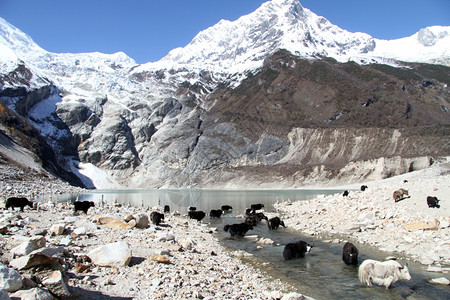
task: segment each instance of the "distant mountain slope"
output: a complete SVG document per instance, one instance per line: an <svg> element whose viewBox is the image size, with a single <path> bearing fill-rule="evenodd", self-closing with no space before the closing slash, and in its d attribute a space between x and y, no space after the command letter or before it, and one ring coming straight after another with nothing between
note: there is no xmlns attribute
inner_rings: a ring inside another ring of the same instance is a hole
<svg viewBox="0 0 450 300"><path fill-rule="evenodd" d="M345 31L303 7L298 0L273 0L265 3L254 12L232 22L224 20L200 33L185 47L174 49L160 61L139 65L124 53L51 53L41 48L27 35L0 18L0 100L17 120L21 118L34 128L29 138L37 138L52 150L37 153L48 168L55 164L61 177L70 178L76 174L86 186L98 182L114 183L114 180L92 180L100 174L107 174L126 186L158 187L220 186L227 183L236 187L278 184L285 187L299 186L304 179L330 180L334 178L346 179L348 175L338 173L349 163L367 160L400 157L393 164L400 170L409 170L417 157L449 155L449 98L450 27L435 26L423 29L413 36L391 41L377 40L366 34ZM375 170L367 170L361 177L368 176Z"/></svg>

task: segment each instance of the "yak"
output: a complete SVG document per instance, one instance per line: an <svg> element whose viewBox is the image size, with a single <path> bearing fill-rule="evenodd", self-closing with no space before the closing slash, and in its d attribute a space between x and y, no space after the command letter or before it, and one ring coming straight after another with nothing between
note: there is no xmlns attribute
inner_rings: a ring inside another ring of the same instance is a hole
<svg viewBox="0 0 450 300"><path fill-rule="evenodd" d="M374 284L384 286L388 289L392 284L400 280L412 280L407 266L403 266L395 260L390 260L381 262L376 260L366 259L360 264L358 271L358 277L361 283L366 284L371 287L373 283Z"/></svg>
<svg viewBox="0 0 450 300"><path fill-rule="evenodd" d="M164 208L163 212L164 210L164 213L170 213L170 206L169 205L165 205Z"/></svg>
<svg viewBox="0 0 450 300"><path fill-rule="evenodd" d="M254 214L256 211L257 210L262 210L260 209L264 208L264 204L251 204L250 208Z"/></svg>
<svg viewBox="0 0 450 300"><path fill-rule="evenodd" d="M344 245L343 249L342 258L346 265L357 265L358 263L358 250L352 243L348 242L347 241Z"/></svg>
<svg viewBox="0 0 450 300"><path fill-rule="evenodd" d="M427 198L427 204L429 208L440 208L440 205L438 204L440 200L437 197L429 196Z"/></svg>
<svg viewBox="0 0 450 300"><path fill-rule="evenodd" d="M206 213L202 211L198 211L192 210L188 212L188 215L190 219L194 219L198 221L201 221L206 215Z"/></svg>
<svg viewBox="0 0 450 300"><path fill-rule="evenodd" d="M150 218L153 224L158 225L164 220L164 214L154 211L150 214Z"/></svg>
<svg viewBox="0 0 450 300"><path fill-rule="evenodd" d="M220 218L223 213L223 211L219 209L215 210L211 210L209 215L211 219L212 218Z"/></svg>
<svg viewBox="0 0 450 300"><path fill-rule="evenodd" d="M24 197L11 197L6 200L6 204L5 207L7 211L11 207L13 211L15 207L20 207L20 209L23 213L24 207L28 205L31 209L33 206L33 202Z"/></svg>
<svg viewBox="0 0 450 300"><path fill-rule="evenodd" d="M95 205L93 201L75 201L74 204L74 211L76 212L82 210L86 215L88 210L90 207L95 207Z"/></svg>
<svg viewBox="0 0 450 300"><path fill-rule="evenodd" d="M227 232L229 232L231 236L244 236L247 232L249 230L253 230L253 226L246 223L239 223L237 224L225 225L224 227L224 231Z"/></svg>
<svg viewBox="0 0 450 300"><path fill-rule="evenodd" d="M312 245L303 241L299 241L295 243L288 243L285 247L283 251L283 256L285 260L288 260L300 258L304 258L306 253L309 253L314 245Z"/></svg>
<svg viewBox="0 0 450 300"><path fill-rule="evenodd" d="M276 216L268 220L267 224L269 229L272 230L278 229L280 225L286 228L285 224L284 223L280 218Z"/></svg>
<svg viewBox="0 0 450 300"><path fill-rule="evenodd" d="M228 205L223 205L222 204L221 209L223 212L227 212L233 209L232 206Z"/></svg>

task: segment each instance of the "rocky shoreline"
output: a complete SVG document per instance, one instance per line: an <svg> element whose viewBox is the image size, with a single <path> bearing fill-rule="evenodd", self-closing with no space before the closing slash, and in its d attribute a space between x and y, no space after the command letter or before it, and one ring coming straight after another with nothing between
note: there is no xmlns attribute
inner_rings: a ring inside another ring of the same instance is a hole
<svg viewBox="0 0 450 300"><path fill-rule="evenodd" d="M88 214L74 212L73 205L66 203L55 203L50 199L46 202L41 202L33 209L26 207L24 212L0 210L0 281L6 288L0 290L0 299L95 299L311 299L298 293L278 280L266 276L256 269L242 262L241 258L249 254L241 251L230 252L220 245L215 233L217 229L175 213L166 214L164 222L158 226L149 223L149 214L155 209L128 207L115 203L101 203L89 209ZM4 180L1 187L5 194L37 195L50 188L57 193L73 192L77 190L62 183L49 182L33 183L17 180L10 181Z"/></svg>
<svg viewBox="0 0 450 300"><path fill-rule="evenodd" d="M369 187L364 191L360 191L360 185L351 185L341 188L350 190L348 197L340 194L325 196L310 200L291 203L289 202L278 203L274 206L283 216L286 226L312 236L324 239L332 238L336 242L342 242L347 240L370 245L382 250L407 256L411 259L434 268L443 268L450 265L450 198L450 163L444 162L427 169L404 174L387 179L361 184ZM409 195L397 202L393 199L393 193L401 188L407 190ZM427 196L434 196L439 199L440 208L428 208L427 203Z"/></svg>
<svg viewBox="0 0 450 300"><path fill-rule="evenodd" d="M33 209L25 208L25 212L0 210L0 272L4 285L6 273L15 286L7 291L0 289L0 299L37 297L33 299L111 299L312 299L297 293L295 289L262 273L257 269L242 262L241 258L249 254L241 251L231 252L221 245L215 235L218 230L176 213L166 214L164 222L159 227L149 222L150 213L158 208L148 209L124 206L117 203L101 203L89 209L88 214L74 213L73 205L66 203L54 203L50 196L47 201L42 202ZM288 227L322 239L332 238L333 242L355 241L372 245L380 249L401 254L428 266L435 271L445 273L450 263L450 201L446 198L450 193L450 163L442 163L437 166L384 180L367 183L369 187L366 191L359 191L359 185L348 185L349 196L333 195L293 203L285 202L274 205ZM12 167L7 172L3 169L1 187L3 198L18 194L30 196L45 195L50 189L53 194L82 191L59 181L42 179L38 181L19 172ZM400 188L408 189L410 196L398 202L393 201L393 192ZM427 195L434 195L441 200L439 209L428 208L425 200Z"/></svg>

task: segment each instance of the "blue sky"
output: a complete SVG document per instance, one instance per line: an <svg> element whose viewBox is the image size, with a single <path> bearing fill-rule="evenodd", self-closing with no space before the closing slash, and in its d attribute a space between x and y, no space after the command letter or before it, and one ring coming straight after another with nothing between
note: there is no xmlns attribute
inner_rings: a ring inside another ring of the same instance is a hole
<svg viewBox="0 0 450 300"><path fill-rule="evenodd" d="M266 0L173 0L167 1L141 0L0 0L0 16L32 37L35 42L45 49L52 52L69 52L73 53L97 51L107 53L122 51L140 63L157 61L168 53L171 49L187 45L197 33L215 24L222 19L234 20L257 9ZM450 0L380 0L376 1L356 0L301 0L302 5L317 14L325 17L337 26L352 32L364 32L380 39L394 39L412 35L421 28L436 25L450 25Z"/></svg>

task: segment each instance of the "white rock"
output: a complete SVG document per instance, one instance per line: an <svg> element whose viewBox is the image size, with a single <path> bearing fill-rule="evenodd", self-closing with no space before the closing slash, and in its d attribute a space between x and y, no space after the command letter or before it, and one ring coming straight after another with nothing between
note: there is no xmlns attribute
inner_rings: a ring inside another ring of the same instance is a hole
<svg viewBox="0 0 450 300"><path fill-rule="evenodd" d="M429 283L433 284L450 285L450 280L448 280L448 279L444 277L439 277L441 278L436 278L426 281Z"/></svg>
<svg viewBox="0 0 450 300"><path fill-rule="evenodd" d="M23 300L53 300L55 299L48 290L41 288L36 287L38 288L34 288L27 290L22 290L18 291L11 295L13 298L17 298Z"/></svg>
<svg viewBox="0 0 450 300"><path fill-rule="evenodd" d="M166 233L162 232L163 233L158 234L157 240L160 241L173 241L175 240L175 236L174 235L170 233Z"/></svg>
<svg viewBox="0 0 450 300"><path fill-rule="evenodd" d="M75 216L68 216L70 217L65 217L64 220L65 223L69 224L73 224L79 220L79 217Z"/></svg>
<svg viewBox="0 0 450 300"><path fill-rule="evenodd" d="M127 266L131 259L131 250L127 243L121 242L117 242L98 247L88 252L87 256L92 260L94 264L101 266L113 266L120 267Z"/></svg>
<svg viewBox="0 0 450 300"><path fill-rule="evenodd" d="M304 295L298 293L292 292L293 293L289 293L285 295L280 299L282 300L300 300L305 299Z"/></svg>
<svg viewBox="0 0 450 300"><path fill-rule="evenodd" d="M20 256L27 255L33 251L40 248L45 247L46 243L46 241L45 237L41 236L33 236L35 237L31 237L28 241L25 241L18 246L12 249L11 252L12 252L14 256Z"/></svg>
<svg viewBox="0 0 450 300"><path fill-rule="evenodd" d="M55 224L51 226L50 230L50 234L53 236L62 235L64 233L65 225L66 224Z"/></svg>
<svg viewBox="0 0 450 300"><path fill-rule="evenodd" d="M77 235L78 236L87 234L86 233L86 228L84 227L80 227L75 229L74 229L73 233Z"/></svg>
<svg viewBox="0 0 450 300"><path fill-rule="evenodd" d="M0 263L0 287L5 289L9 292L14 292L18 290L22 287L22 280L19 272Z"/></svg>

